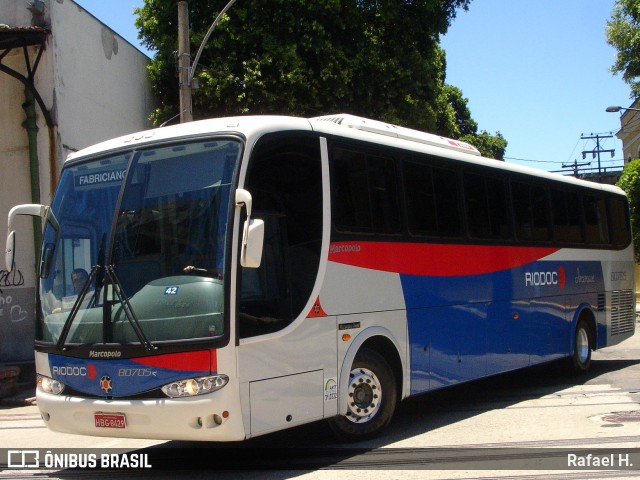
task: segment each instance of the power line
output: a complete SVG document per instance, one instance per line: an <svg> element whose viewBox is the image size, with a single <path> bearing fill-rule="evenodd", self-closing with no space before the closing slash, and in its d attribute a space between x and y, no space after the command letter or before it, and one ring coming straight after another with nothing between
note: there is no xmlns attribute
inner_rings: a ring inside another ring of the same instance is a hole
<svg viewBox="0 0 640 480"><path fill-rule="evenodd" d="M541 163L560 164L564 162L558 161L538 160L532 159L528 159L513 157L506 157L505 155L504 159L507 160L520 161L536 163Z"/></svg>

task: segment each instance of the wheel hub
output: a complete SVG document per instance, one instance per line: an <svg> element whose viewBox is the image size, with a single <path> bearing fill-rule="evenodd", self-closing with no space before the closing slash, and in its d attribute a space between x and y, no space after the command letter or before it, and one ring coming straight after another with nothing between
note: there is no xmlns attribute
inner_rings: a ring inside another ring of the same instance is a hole
<svg viewBox="0 0 640 480"><path fill-rule="evenodd" d="M576 342L576 346L575 346L578 358L581 363L585 363L587 361L589 354L589 341L587 333L584 329L579 329L577 333Z"/></svg>
<svg viewBox="0 0 640 480"><path fill-rule="evenodd" d="M374 417L377 413L379 409L382 396L382 391L380 382L377 377L372 371L365 368L354 368L350 374L350 380L348 392L348 409L346 418L355 423L366 421Z"/></svg>

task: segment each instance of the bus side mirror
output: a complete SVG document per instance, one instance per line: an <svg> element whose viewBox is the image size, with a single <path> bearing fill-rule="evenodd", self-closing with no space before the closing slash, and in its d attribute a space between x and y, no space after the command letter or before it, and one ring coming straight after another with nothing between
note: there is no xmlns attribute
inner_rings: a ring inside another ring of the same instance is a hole
<svg viewBox="0 0 640 480"><path fill-rule="evenodd" d="M39 204L23 204L15 206L9 211L7 225L7 237L5 253L5 266L8 271L12 271L15 264L15 232L13 226L14 220L17 215L22 215L37 216L51 223L57 234L60 227L55 217L48 206Z"/></svg>
<svg viewBox="0 0 640 480"><path fill-rule="evenodd" d="M244 230L247 231L246 237L246 241L243 240L243 246L240 260L241 266L249 268L257 268L260 266L263 249L264 235L264 221L259 219L245 220Z"/></svg>
<svg viewBox="0 0 640 480"><path fill-rule="evenodd" d="M24 204L15 206L9 211L7 225L7 236L5 254L5 266L8 271L12 271L15 264L15 232L13 228L14 219L18 215L27 215L44 217L48 208L47 206L36 204Z"/></svg>
<svg viewBox="0 0 640 480"><path fill-rule="evenodd" d="M246 207L247 217L244 223L243 228L243 233L241 250L240 255L240 263L242 267L251 268L258 268L261 263L264 239L264 221L257 219L251 219L252 207L252 196L247 190L241 189L237 189L235 199L236 207Z"/></svg>

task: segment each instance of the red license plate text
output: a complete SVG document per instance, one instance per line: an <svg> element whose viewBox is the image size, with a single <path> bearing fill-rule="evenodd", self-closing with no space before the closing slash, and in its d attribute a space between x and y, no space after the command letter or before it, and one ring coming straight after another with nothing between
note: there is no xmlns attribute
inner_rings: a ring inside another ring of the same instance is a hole
<svg viewBox="0 0 640 480"><path fill-rule="evenodd" d="M122 429L126 428L126 422L124 414L117 413L113 414L109 413L103 413L97 412L94 417L95 421L95 427L100 428L113 428Z"/></svg>

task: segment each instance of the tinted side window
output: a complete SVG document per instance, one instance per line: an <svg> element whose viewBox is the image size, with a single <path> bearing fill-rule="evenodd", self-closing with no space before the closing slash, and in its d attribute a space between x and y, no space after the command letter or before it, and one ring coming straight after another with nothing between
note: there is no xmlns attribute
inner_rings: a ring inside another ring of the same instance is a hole
<svg viewBox="0 0 640 480"><path fill-rule="evenodd" d="M399 207L396 175L392 159L360 151L338 147L333 150L332 166L334 187L333 210L334 224L338 230L348 232L377 233L398 233L401 229L401 219Z"/></svg>
<svg viewBox="0 0 640 480"><path fill-rule="evenodd" d="M588 195L583 196L583 203L585 219L585 227L586 241L591 244L605 244L609 243L609 235L606 211L606 201L603 197Z"/></svg>
<svg viewBox="0 0 640 480"><path fill-rule="evenodd" d="M459 206L459 190L456 171L434 168L433 173L434 187L436 202L436 209L438 216L438 233L443 235L452 236L460 236L462 232L462 224Z"/></svg>
<svg viewBox="0 0 640 480"><path fill-rule="evenodd" d="M403 165L404 183L406 192L407 212L410 232L415 235L427 235L457 237L461 232L461 224L458 206L458 188L457 175L455 171L407 161Z"/></svg>
<svg viewBox="0 0 640 480"><path fill-rule="evenodd" d="M537 241L548 241L550 238L550 233L548 215L548 203L547 190L541 186L533 186L531 189L531 202L532 208L533 230L531 239Z"/></svg>
<svg viewBox="0 0 640 480"><path fill-rule="evenodd" d="M301 134L274 134L264 136L257 144L252 155L245 184L253 198L253 218L261 219L266 223L262 261L259 268L241 268L239 302L239 334L241 338L270 333L284 328L300 315L307 313L302 310L309 301L317 277L321 251L323 216L322 176L320 142L317 137Z"/></svg>
<svg viewBox="0 0 640 480"><path fill-rule="evenodd" d="M579 196L574 192L552 189L551 193L554 239L559 242L570 243L578 243L582 242L581 213L581 205Z"/></svg>
<svg viewBox="0 0 640 480"><path fill-rule="evenodd" d="M492 178L472 173L464 173L464 191L467 221L470 237L487 239L491 238L498 239L508 238L511 234L507 207L505 181L499 178Z"/></svg>
<svg viewBox="0 0 640 480"><path fill-rule="evenodd" d="M629 215L628 206L626 199L622 197L611 197L608 199L609 207L609 212L611 223L611 239L614 246L621 247L626 247L631 242L631 236Z"/></svg>
<svg viewBox="0 0 640 480"><path fill-rule="evenodd" d="M511 195L513 207L515 225L516 239L524 241L545 241L549 240L549 227L547 217L547 195L544 187L535 185L530 185L520 182L515 181L511 183Z"/></svg>
<svg viewBox="0 0 640 480"><path fill-rule="evenodd" d="M512 236L511 227L508 211L506 184L503 179L486 177L486 183L487 195L489 210L491 230L491 236L494 238L508 238Z"/></svg>

